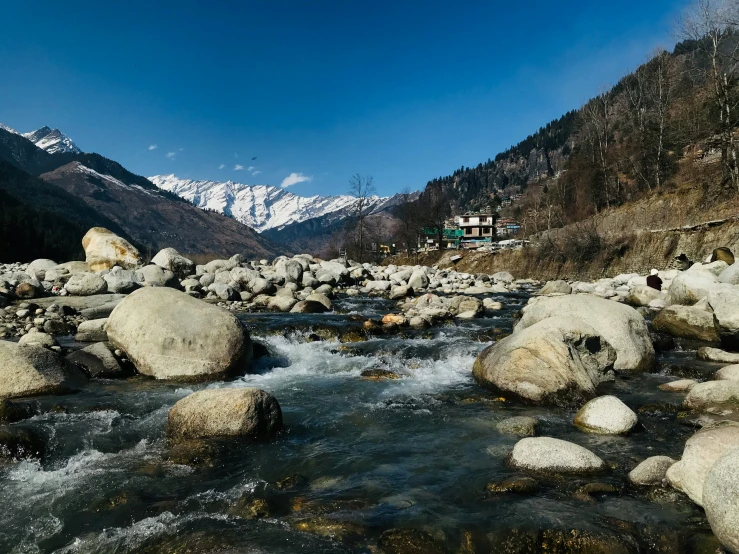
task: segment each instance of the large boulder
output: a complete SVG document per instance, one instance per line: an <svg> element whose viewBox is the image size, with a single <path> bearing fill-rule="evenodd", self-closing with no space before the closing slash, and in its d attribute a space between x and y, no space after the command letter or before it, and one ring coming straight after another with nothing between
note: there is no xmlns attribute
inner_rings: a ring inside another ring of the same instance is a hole
<svg viewBox="0 0 739 554"><path fill-rule="evenodd" d="M638 307L641 306L649 306L650 302L664 298L661 292L651 287L644 285L637 285L630 288L629 293L626 300L629 305Z"/></svg>
<svg viewBox="0 0 739 554"><path fill-rule="evenodd" d="M728 352L717 348L707 347L702 347L698 349L697 354L698 359L720 363L733 364L739 364L739 353Z"/></svg>
<svg viewBox="0 0 739 554"><path fill-rule="evenodd" d="M682 459L667 470L666 477L671 486L687 494L694 503L703 506L703 489L706 478L714 463L729 451L739 448L739 426L731 425L730 426L718 427L699 431L686 441Z"/></svg>
<svg viewBox="0 0 739 554"><path fill-rule="evenodd" d="M99 318L81 322L77 329L75 340L79 342L90 342L107 341L108 339L107 334L105 330L105 326L107 322L107 318Z"/></svg>
<svg viewBox="0 0 739 554"><path fill-rule="evenodd" d="M176 288L179 286L179 282L175 274L171 271L163 268L157 265L148 265L141 268L136 271L136 278L143 286L150 287L169 287Z"/></svg>
<svg viewBox="0 0 739 554"><path fill-rule="evenodd" d="M561 316L568 320L577 319L592 327L601 337L615 349L617 357L613 367L617 370L650 370L655 364L655 353L644 318L632 307L594 296L583 294L554 297L540 297L532 300L523 310L522 318L514 330L514 335L547 318Z"/></svg>
<svg viewBox="0 0 739 554"><path fill-rule="evenodd" d="M99 271L112 268L115 264L129 270L135 268L142 262L138 250L127 241L107 229L100 227L94 227L89 230L82 239L82 243L86 256L86 261L92 271Z"/></svg>
<svg viewBox="0 0 739 554"><path fill-rule="evenodd" d="M213 437L230 437L269 438L282 429L282 414L278 401L270 394L257 388L220 388L196 392L178 401L169 411L167 431L168 435L175 439L193 439Z"/></svg>
<svg viewBox="0 0 739 554"><path fill-rule="evenodd" d="M473 369L473 376L480 384L513 394L525 399L540 402L558 402L592 397L599 383L613 379L612 369L617 353L600 335L597 331L581 320L561 317L550 317L507 337L484 350L476 359Z"/></svg>
<svg viewBox="0 0 739 554"><path fill-rule="evenodd" d="M605 464L602 459L586 448L567 441L548 437L529 437L520 440L514 447L509 459L512 466L516 468L532 471L551 473L568 473L572 474L596 472L605 469Z"/></svg>
<svg viewBox="0 0 739 554"><path fill-rule="evenodd" d="M93 273L79 273L71 276L64 288L69 294L77 296L88 296L107 293L107 283L103 277Z"/></svg>
<svg viewBox="0 0 739 554"><path fill-rule="evenodd" d="M181 255L173 248L164 248L157 253L151 261L154 264L173 273L181 279L189 275L195 274L195 263Z"/></svg>
<svg viewBox="0 0 739 554"><path fill-rule="evenodd" d="M429 279L424 269L418 269L413 272L408 281L408 285L415 291L425 288L429 285Z"/></svg>
<svg viewBox="0 0 739 554"><path fill-rule="evenodd" d="M731 264L719 274L718 278L719 282L727 284L739 285L739 264Z"/></svg>
<svg viewBox="0 0 739 554"><path fill-rule="evenodd" d="M692 387L684 401L684 406L689 409L706 411L711 408L732 405L739 406L739 381L723 380L701 382Z"/></svg>
<svg viewBox="0 0 739 554"><path fill-rule="evenodd" d="M45 280L46 272L57 267L57 263L48 259L38 259L31 262L26 269L26 273L33 279L40 281Z"/></svg>
<svg viewBox="0 0 739 554"><path fill-rule="evenodd" d="M139 273L133 270L125 270L117 266L103 276L107 284L107 291L113 293L127 294L139 288L143 282L143 276Z"/></svg>
<svg viewBox="0 0 739 554"><path fill-rule="evenodd" d="M68 363L58 354L43 347L30 345L24 346L6 341L0 341L0 398L10 398L48 394L57 394L70 391L81 385L84 381L84 375Z"/></svg>
<svg viewBox="0 0 739 554"><path fill-rule="evenodd" d="M544 286L539 290L537 294L539 295L560 294L564 294L568 295L572 293L572 288L570 284L566 281L562 280L554 280L546 282Z"/></svg>
<svg viewBox="0 0 739 554"><path fill-rule="evenodd" d="M169 288L141 288L124 299L113 311L108 319L105 329L111 344L124 351L140 373L160 379L210 380L244 372L250 368L252 353L252 344L248 334L234 315L227 311L193 298L186 294Z"/></svg>
<svg viewBox="0 0 739 554"><path fill-rule="evenodd" d="M703 492L703 504L707 518L713 532L725 548L735 554L739 553L739 448L735 448L724 455L713 465L706 477Z"/></svg>
<svg viewBox="0 0 739 554"><path fill-rule="evenodd" d="M722 284L708 294L708 302L713 312L722 341L731 347L735 347L739 346L739 286Z"/></svg>
<svg viewBox="0 0 739 554"><path fill-rule="evenodd" d="M657 331L669 334L676 337L709 342L719 342L720 338L712 313L694 306L673 305L662 309L652 322L652 328Z"/></svg>
<svg viewBox="0 0 739 554"><path fill-rule="evenodd" d="M575 425L586 432L602 434L626 434L638 423L637 415L617 397L611 395L607 395L590 400L579 410L574 419Z"/></svg>
<svg viewBox="0 0 739 554"><path fill-rule="evenodd" d="M717 379L722 380L739 381L739 364L733 364L724 367L720 369L714 374L714 378Z"/></svg>
<svg viewBox="0 0 739 554"><path fill-rule="evenodd" d="M288 259L280 259L275 266L275 271L279 277L283 278L285 283L301 283L303 274L303 265L296 260Z"/></svg>
<svg viewBox="0 0 739 554"><path fill-rule="evenodd" d="M710 271L702 270L696 270L681 272L674 278L668 290L668 304L692 305L708 296L709 292L715 288L719 281L715 275Z"/></svg>

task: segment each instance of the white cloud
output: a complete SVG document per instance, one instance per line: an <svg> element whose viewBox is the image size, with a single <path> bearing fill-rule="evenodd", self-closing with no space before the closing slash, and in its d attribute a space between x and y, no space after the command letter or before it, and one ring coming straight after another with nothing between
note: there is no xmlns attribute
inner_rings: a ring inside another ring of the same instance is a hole
<svg viewBox="0 0 739 554"><path fill-rule="evenodd" d="M223 169L225 168L225 164L220 164L218 169L222 170Z"/></svg>
<svg viewBox="0 0 739 554"><path fill-rule="evenodd" d="M159 147L155 144L153 144L149 146L148 149L149 150L151 151L156 149Z"/></svg>
<svg viewBox="0 0 739 554"><path fill-rule="evenodd" d="M301 173L292 173L283 180L280 186L284 188L303 182L309 182L313 180L313 176L306 176Z"/></svg>
<svg viewBox="0 0 739 554"><path fill-rule="evenodd" d="M237 171L239 171L244 169L243 165L237 164L234 166L234 170Z"/></svg>
<svg viewBox="0 0 739 554"><path fill-rule="evenodd" d="M252 171L256 170L256 167L252 165L247 168L247 170L251 172Z"/></svg>
<svg viewBox="0 0 739 554"><path fill-rule="evenodd" d="M177 153L175 152L168 152L166 155L167 158L171 160L174 160L176 157Z"/></svg>
<svg viewBox="0 0 739 554"><path fill-rule="evenodd" d="M252 175L255 176L261 174L262 172L258 170L254 171L253 170Z"/></svg>

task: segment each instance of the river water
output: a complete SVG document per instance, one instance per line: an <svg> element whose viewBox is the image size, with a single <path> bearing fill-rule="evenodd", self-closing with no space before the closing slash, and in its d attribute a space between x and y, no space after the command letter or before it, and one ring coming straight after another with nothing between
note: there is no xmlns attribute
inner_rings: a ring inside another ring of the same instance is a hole
<svg viewBox="0 0 739 554"><path fill-rule="evenodd" d="M318 315L274 314L240 314L255 339L270 351L257 361L258 372L230 382L201 385L166 384L143 378L92 381L81 393L32 400L42 414L14 425L32 428L46 438L49 450L43 462L27 461L0 467L0 553L75 553L204 552L293 553L376 552L377 537L388 528L424 530L449 552L503 552L502 539L512 533L551 529L572 530L629 544L638 541L640 552L694 552L712 536L701 511L677 493L636 490L626 485L625 474L645 457L661 454L679 458L685 441L695 430L677 412L681 397L656 389L674 368L702 371L689 350L660 354L659 373L622 378L602 390L617 395L639 413L642 429L624 438L583 434L572 425L574 412L558 408L526 406L491 394L475 385L470 373L475 357L492 339L496 328L508 333L515 313L528 300L525 294L496 296L507 308L497 316L345 344L333 337L361 326L361 319L391 312L394 305L382 299L338 298L337 313ZM178 399L205 387L258 387L273 393L281 404L286 430L271 442L210 441L185 450L169 446L164 435L168 410ZM527 494L485 495L485 484L518 475L505 461L518 438L497 433L495 423L515 415L532 415L539 419L538 435L559 437L589 447L612 467L597 477L540 478L538 491ZM617 492L588 499L574 494L579 486L595 481L616 486ZM398 373L401 379L376 381L359 378L361 371L378 367ZM656 549L665 543L676 550Z"/></svg>

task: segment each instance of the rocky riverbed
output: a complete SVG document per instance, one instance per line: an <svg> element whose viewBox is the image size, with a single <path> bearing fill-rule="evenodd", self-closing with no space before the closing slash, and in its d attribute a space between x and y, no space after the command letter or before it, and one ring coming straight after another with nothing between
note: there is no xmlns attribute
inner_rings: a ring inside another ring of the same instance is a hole
<svg viewBox="0 0 739 554"><path fill-rule="evenodd" d="M686 271L662 272L664 293L646 286L645 276L623 275L593 283L533 282L506 274L472 275L434 268L381 266L300 256L267 261L236 256L198 266L168 248L144 265L133 247L106 230L92 229L84 239L87 262L38 261L0 266L0 479L4 500L0 509L0 551L13 553L256 552L510 553L549 552L737 552L739 441L735 313L739 312L739 269L725 260L697 264Z"/></svg>

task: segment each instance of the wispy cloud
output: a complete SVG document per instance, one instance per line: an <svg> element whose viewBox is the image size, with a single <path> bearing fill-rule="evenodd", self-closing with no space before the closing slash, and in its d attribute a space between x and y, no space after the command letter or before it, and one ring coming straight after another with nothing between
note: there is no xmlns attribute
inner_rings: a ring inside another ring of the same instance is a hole
<svg viewBox="0 0 739 554"><path fill-rule="evenodd" d="M226 167L225 164L220 164L218 168L220 170L224 169Z"/></svg>
<svg viewBox="0 0 739 554"><path fill-rule="evenodd" d="M166 155L167 158L171 160L174 160L176 157L177 153L175 152L168 152Z"/></svg>
<svg viewBox="0 0 739 554"><path fill-rule="evenodd" d="M234 166L234 170L236 171L240 171L244 169L243 165L237 164Z"/></svg>
<svg viewBox="0 0 739 554"><path fill-rule="evenodd" d="M155 144L153 144L148 147L148 150L153 151L151 150L155 150L159 147Z"/></svg>
<svg viewBox="0 0 739 554"><path fill-rule="evenodd" d="M262 171L256 170L251 173L254 176L256 176L262 173Z"/></svg>
<svg viewBox="0 0 739 554"><path fill-rule="evenodd" d="M247 170L251 172L257 169L256 168L256 167L252 165L248 167Z"/></svg>
<svg viewBox="0 0 739 554"><path fill-rule="evenodd" d="M283 180L280 186L284 188L303 182L309 182L313 180L313 177L304 175L301 173L292 173Z"/></svg>

